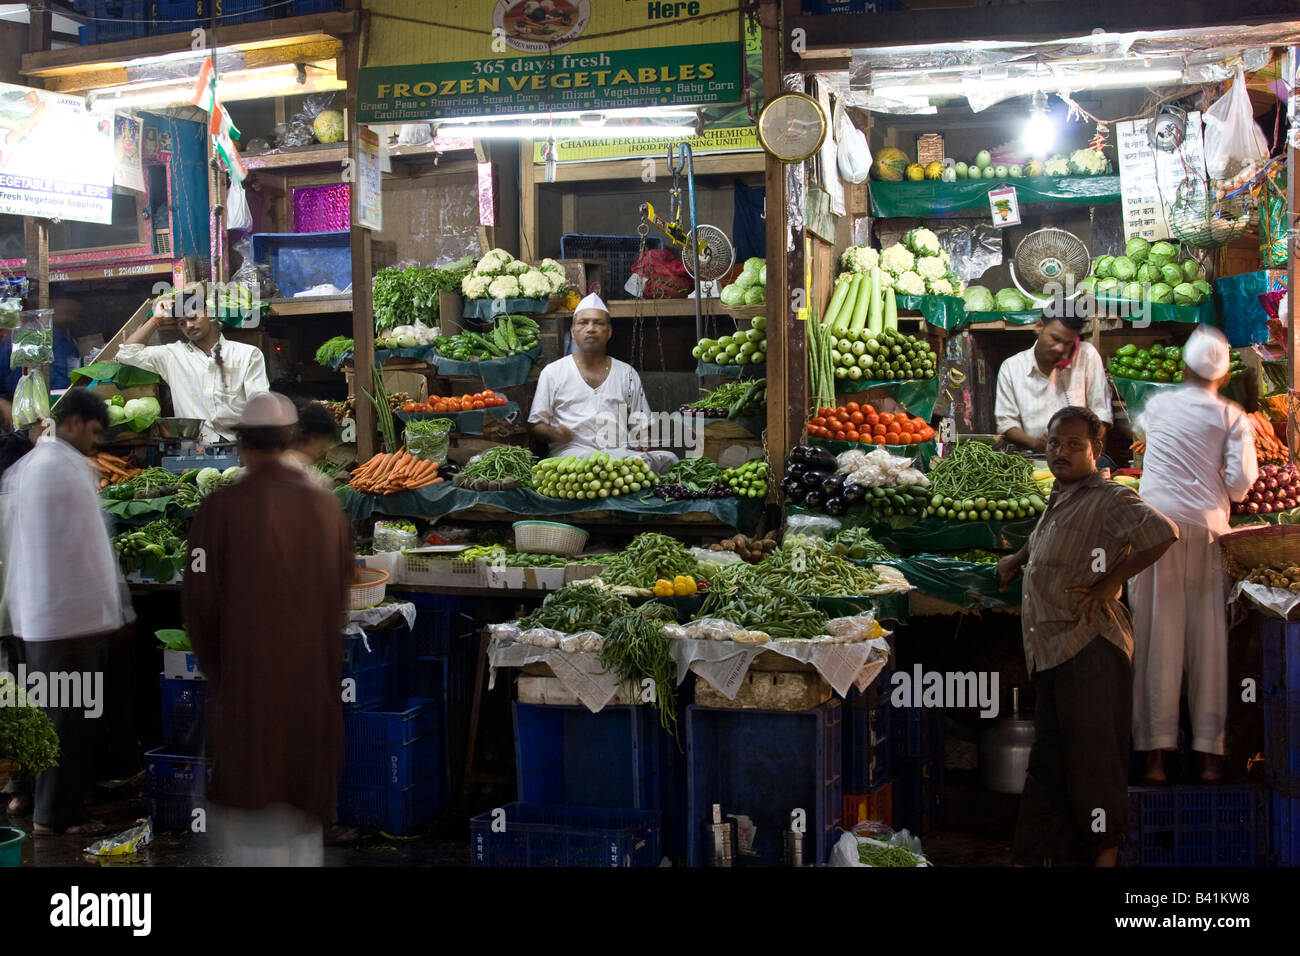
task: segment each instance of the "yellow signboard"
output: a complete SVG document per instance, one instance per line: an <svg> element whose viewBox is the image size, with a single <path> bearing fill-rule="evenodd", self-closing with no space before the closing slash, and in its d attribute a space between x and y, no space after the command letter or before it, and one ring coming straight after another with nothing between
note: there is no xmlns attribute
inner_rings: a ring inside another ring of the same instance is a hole
<svg viewBox="0 0 1300 956"><path fill-rule="evenodd" d="M623 159L644 156L665 157L671 150L675 151L681 139L654 139L619 137L592 137L581 139L565 139L556 141L556 162L568 162ZM754 151L761 150L754 126L709 130L686 140L695 155L710 153ZM543 163L545 143L537 142L534 146L534 163Z"/></svg>
<svg viewBox="0 0 1300 956"><path fill-rule="evenodd" d="M738 0L447 0L432 5L425 0L367 0L370 26L365 63L360 72L358 118L361 123L389 123L466 117L634 108L669 105L720 105L740 102L742 39Z"/></svg>

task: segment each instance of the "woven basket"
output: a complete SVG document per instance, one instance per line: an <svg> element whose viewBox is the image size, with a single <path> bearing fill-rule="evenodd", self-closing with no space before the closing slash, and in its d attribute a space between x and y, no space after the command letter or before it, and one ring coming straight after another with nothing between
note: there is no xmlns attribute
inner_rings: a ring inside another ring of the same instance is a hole
<svg viewBox="0 0 1300 956"><path fill-rule="evenodd" d="M766 315L767 308L766 303L746 306L731 306L721 305L722 310L737 320L751 319L760 315Z"/></svg>
<svg viewBox="0 0 1300 956"><path fill-rule="evenodd" d="M357 568L357 582L349 584L349 610L360 610L375 606L384 600L386 585L390 578L389 572L374 568Z"/></svg>
<svg viewBox="0 0 1300 956"><path fill-rule="evenodd" d="M585 545L589 536L588 531L566 524L543 521L520 521L513 524L516 548L521 553L551 554L568 557L574 556L580 553Z"/></svg>
<svg viewBox="0 0 1300 956"><path fill-rule="evenodd" d="M1250 527L1224 535L1219 540L1226 555L1242 568L1248 570L1258 567L1286 568L1300 563L1300 525L1271 525L1262 527Z"/></svg>

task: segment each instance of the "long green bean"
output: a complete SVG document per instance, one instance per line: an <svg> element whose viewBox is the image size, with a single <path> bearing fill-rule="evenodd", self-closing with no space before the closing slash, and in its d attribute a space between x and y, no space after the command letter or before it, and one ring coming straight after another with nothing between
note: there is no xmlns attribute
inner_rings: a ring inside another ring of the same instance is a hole
<svg viewBox="0 0 1300 956"><path fill-rule="evenodd" d="M678 575L697 575L698 563L686 548L673 537L656 533L645 533L635 537L625 550L605 560L601 578L607 585L650 588L658 578L672 578Z"/></svg>
<svg viewBox="0 0 1300 956"><path fill-rule="evenodd" d="M929 474L931 492L936 495L955 498L987 498L1022 497L1037 494L1039 489L1032 477L1033 467L1027 458L998 451L987 444L975 441L967 441L959 444L946 456L933 464Z"/></svg>
<svg viewBox="0 0 1300 956"><path fill-rule="evenodd" d="M498 481L508 478L514 478L520 487L531 487L533 466L537 458L522 446L506 445L499 445L484 452L475 460L462 468L461 475L466 478Z"/></svg>
<svg viewBox="0 0 1300 956"><path fill-rule="evenodd" d="M662 728L676 738L675 663L670 652L668 640L663 633L662 606L651 603L640 609L630 609L617 617L605 632L599 658L607 670L612 670L620 680L629 684L636 700L644 699L644 681L653 681L654 693L651 702L658 712Z"/></svg>

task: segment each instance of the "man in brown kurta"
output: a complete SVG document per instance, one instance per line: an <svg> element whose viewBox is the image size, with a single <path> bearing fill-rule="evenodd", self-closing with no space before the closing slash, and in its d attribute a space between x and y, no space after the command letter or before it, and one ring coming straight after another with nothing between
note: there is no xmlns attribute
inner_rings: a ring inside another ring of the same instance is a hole
<svg viewBox="0 0 1300 956"><path fill-rule="evenodd" d="M341 692L342 637L346 608L346 588L355 572L349 525L335 498L280 461L297 418L291 401L273 392L251 397L237 428L246 477L204 499L189 530L191 556L182 591L185 625L209 685L208 738L214 773L208 793L213 810L213 831L224 843L229 865L320 865L322 854L322 826L333 814L344 745Z"/></svg>

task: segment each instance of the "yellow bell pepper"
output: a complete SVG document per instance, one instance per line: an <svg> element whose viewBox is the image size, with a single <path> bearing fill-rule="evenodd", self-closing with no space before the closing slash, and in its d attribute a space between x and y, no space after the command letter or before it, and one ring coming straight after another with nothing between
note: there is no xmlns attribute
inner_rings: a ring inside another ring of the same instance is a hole
<svg viewBox="0 0 1300 956"><path fill-rule="evenodd" d="M670 597L674 595L675 591L673 582L666 579L658 579L653 586L653 595L661 597Z"/></svg>
<svg viewBox="0 0 1300 956"><path fill-rule="evenodd" d="M692 576L686 575L680 575L675 577L672 583L673 593L675 596L682 597L694 595L697 591L697 585L695 580Z"/></svg>

